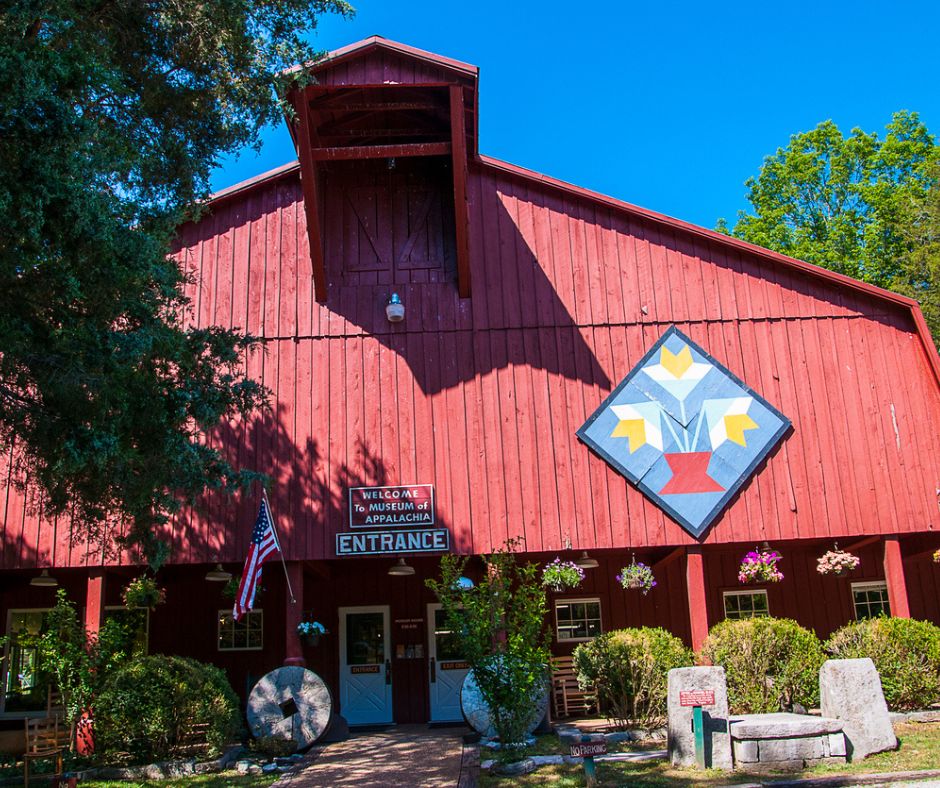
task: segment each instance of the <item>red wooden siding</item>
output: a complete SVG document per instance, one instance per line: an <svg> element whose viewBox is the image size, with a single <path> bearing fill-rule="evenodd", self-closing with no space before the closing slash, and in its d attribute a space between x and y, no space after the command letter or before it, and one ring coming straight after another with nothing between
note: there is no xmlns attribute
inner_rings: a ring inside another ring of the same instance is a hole
<svg viewBox="0 0 940 788"><path fill-rule="evenodd" d="M469 183L473 298L458 299L446 247L447 211L426 210L434 179L413 188L386 189L384 215L376 173L345 164L329 172L325 230L330 290L326 305L314 302L299 185L294 177L281 178L220 203L213 216L183 230L179 258L195 277L191 322L239 327L264 338L264 350L248 359L249 371L271 389L274 410L247 426L230 425L213 437L237 460L274 476L273 502L289 559L331 557L336 533L346 528L345 490L351 483L434 483L439 516L461 552L483 552L513 535L525 535L530 550L558 550L569 540L575 547L658 546L692 543L687 534L574 438L574 431L663 331L673 323L794 420L793 432L707 535L706 543L921 531L939 526L936 491L940 477L940 397L914 326L902 308L629 214L482 166L473 169ZM257 504L254 496L242 502L213 498L176 518L174 561L240 560ZM7 487L3 566L86 563L85 549L68 544L67 521L38 523L35 506ZM362 185L364 177L375 201L358 204L395 239L383 255L404 264L380 270L375 249L342 196ZM392 326L383 315L390 290L399 290L408 312L404 323Z"/></svg>

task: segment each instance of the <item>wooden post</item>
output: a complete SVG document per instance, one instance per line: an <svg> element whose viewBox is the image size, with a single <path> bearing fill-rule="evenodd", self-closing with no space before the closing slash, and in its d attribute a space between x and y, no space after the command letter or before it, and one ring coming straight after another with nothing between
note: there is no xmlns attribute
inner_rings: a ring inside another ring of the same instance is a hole
<svg viewBox="0 0 940 788"><path fill-rule="evenodd" d="M691 546L686 549L686 576L692 649L696 652L700 651L708 633L708 624L702 550L701 546Z"/></svg>
<svg viewBox="0 0 940 788"><path fill-rule="evenodd" d="M910 611L902 558L899 540L898 536L885 536L884 541L884 569L891 612L892 617L910 618Z"/></svg>
<svg viewBox="0 0 940 788"><path fill-rule="evenodd" d="M305 660L303 654L302 639L297 632L297 625L301 622L303 615L303 565L298 560L286 563L286 571L290 584L293 589L296 601L292 604L290 596L285 593L285 666L305 666Z"/></svg>
<svg viewBox="0 0 940 788"><path fill-rule="evenodd" d="M97 636L101 626L104 607L105 579L103 568L91 568L88 573L85 610L85 629L89 636Z"/></svg>

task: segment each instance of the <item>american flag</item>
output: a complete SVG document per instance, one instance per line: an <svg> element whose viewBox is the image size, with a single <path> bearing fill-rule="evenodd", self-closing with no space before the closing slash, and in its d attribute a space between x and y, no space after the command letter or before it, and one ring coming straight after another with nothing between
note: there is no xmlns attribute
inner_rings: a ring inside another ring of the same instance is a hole
<svg viewBox="0 0 940 788"><path fill-rule="evenodd" d="M245 613L253 607L256 589L261 576L262 565L266 559L280 550L266 496L262 501L252 534L251 541L233 609L234 620L239 621Z"/></svg>

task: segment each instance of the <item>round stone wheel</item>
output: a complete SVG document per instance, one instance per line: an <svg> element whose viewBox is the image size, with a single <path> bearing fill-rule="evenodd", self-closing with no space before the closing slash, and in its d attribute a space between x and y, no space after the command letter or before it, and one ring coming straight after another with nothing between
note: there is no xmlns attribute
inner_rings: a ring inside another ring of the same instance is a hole
<svg viewBox="0 0 940 788"><path fill-rule="evenodd" d="M475 679L473 671L469 671L466 676L461 689L460 699L463 716L471 728L486 738L494 738L497 734L489 707L482 695ZM532 711L526 727L526 735L530 734L536 729L546 713L549 701L549 683L547 677L543 685L535 687L532 700Z"/></svg>
<svg viewBox="0 0 940 788"><path fill-rule="evenodd" d="M247 721L254 738L273 737L294 741L299 749L316 742L327 730L331 718L333 702L330 692L322 678L314 672L300 667L281 667L270 672L258 681L251 691L247 705Z"/></svg>

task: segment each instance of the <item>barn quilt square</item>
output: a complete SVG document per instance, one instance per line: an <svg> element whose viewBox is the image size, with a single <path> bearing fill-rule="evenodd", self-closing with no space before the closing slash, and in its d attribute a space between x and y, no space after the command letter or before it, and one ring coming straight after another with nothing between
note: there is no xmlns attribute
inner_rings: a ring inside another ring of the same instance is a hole
<svg viewBox="0 0 940 788"><path fill-rule="evenodd" d="M791 421L673 326L663 335L577 432L578 437L695 537L699 536L715 521L728 502L787 431Z"/></svg>

